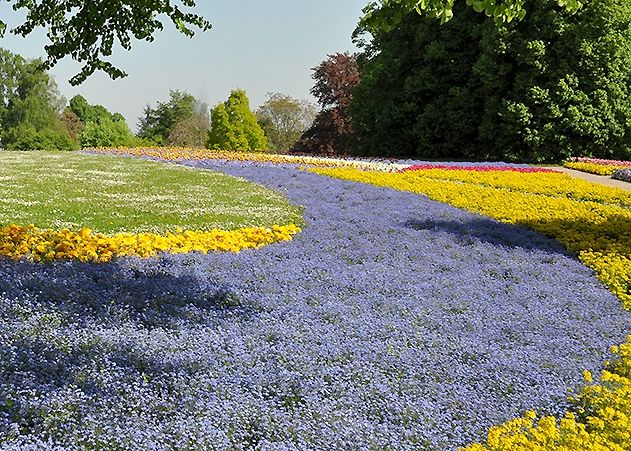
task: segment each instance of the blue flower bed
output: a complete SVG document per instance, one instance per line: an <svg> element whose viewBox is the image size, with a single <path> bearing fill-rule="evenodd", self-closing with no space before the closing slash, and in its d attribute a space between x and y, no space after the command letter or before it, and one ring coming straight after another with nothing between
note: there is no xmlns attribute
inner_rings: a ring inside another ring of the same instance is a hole
<svg viewBox="0 0 631 451"><path fill-rule="evenodd" d="M106 266L68 262L43 265L0 260L0 443L8 449L114 449L155 450L179 449L346 450L451 450L484 437L488 428L531 409L558 415L566 405L566 389L580 384L583 369L598 371L609 347L624 341L631 317L587 269L555 242L526 229L505 225L411 194L327 178L289 168L247 164L211 162L195 164L237 175L285 191L292 202L305 206L305 230L294 241L240 253L169 255L149 260L123 259Z"/></svg>

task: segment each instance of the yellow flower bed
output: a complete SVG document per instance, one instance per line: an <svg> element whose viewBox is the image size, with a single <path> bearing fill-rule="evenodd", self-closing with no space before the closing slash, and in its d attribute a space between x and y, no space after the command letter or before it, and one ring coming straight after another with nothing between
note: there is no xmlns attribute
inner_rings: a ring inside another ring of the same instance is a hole
<svg viewBox="0 0 631 451"><path fill-rule="evenodd" d="M213 251L223 251L238 252L243 249L259 247L276 242L290 240L302 230L293 224L283 226L242 228L230 231L219 230L203 231L178 231L163 235L148 233L133 234L129 233L119 233L112 235L93 233L88 227L76 232L66 229L59 230L41 229L31 225L25 226L11 225L0 228L0 255L16 259L26 258L35 262L65 259L73 259L85 262L108 262L119 256L130 256L151 257L160 252L183 253L196 251L205 253Z"/></svg>
<svg viewBox="0 0 631 451"><path fill-rule="evenodd" d="M564 167L598 175L609 176L614 174L618 170L627 168L627 166L620 166L599 164L583 162L564 162Z"/></svg>
<svg viewBox="0 0 631 451"><path fill-rule="evenodd" d="M601 186L581 179L577 179L558 172L523 173L504 171L477 171L431 169L420 171L418 177L458 182L464 182L483 186L551 197L564 197L576 200L582 200L600 202L610 204L615 204L631 208L631 196L625 190L608 189Z"/></svg>
<svg viewBox="0 0 631 451"><path fill-rule="evenodd" d="M337 168L331 169L311 169L319 174L422 194L432 199L495 218L499 221L527 226L555 238L576 254L583 263L594 270L601 281L621 299L625 308L631 310L631 194L622 190L587 183L562 174L452 171L430 170L390 174ZM465 451L598 450L631 450L631 335L627 343L611 350L617 355L612 364L606 362L601 384L592 384L591 375L586 374L588 385L574 400L578 409L558 421L552 417L544 417L536 421L536 414L532 412L494 428L489 432L486 443L468 446Z"/></svg>
<svg viewBox="0 0 631 451"><path fill-rule="evenodd" d="M488 434L485 444L475 444L461 449L465 451L627 451L631 448L631 336L629 341L619 347L613 347L612 352L618 356L613 363L606 363L601 379L601 384L594 384L590 373L585 371L585 379L588 385L573 399L577 408L575 413L569 412L560 420L547 415L537 421L535 412L528 412L522 417L492 428Z"/></svg>

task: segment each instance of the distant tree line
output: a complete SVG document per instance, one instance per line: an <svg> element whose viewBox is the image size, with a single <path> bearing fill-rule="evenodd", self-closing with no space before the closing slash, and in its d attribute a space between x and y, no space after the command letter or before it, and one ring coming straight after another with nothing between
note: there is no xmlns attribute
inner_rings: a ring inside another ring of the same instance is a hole
<svg viewBox="0 0 631 451"><path fill-rule="evenodd" d="M541 162L556 161L572 156L590 156L631 160L631 2L624 0L592 0L579 10L560 7L558 0L528 0L528 14L520 14L517 21L491 20L460 2L455 2L441 24L434 14L417 15L407 0L371 3L353 36L361 50L360 54L334 53L313 69L314 85L310 93L318 100L318 107L280 93L270 93L265 103L252 112L245 90L233 90L228 99L211 108L186 92L171 91L169 99L145 108L135 136L128 128L123 117L76 95L67 105L39 61L29 61L4 50L0 51L0 126L2 143L8 149L65 148L144 145L192 146L241 151L287 151L334 155ZM452 5L444 0L436 0L436 5Z"/></svg>
<svg viewBox="0 0 631 451"><path fill-rule="evenodd" d="M41 61L35 60L29 61L4 49L0 49L0 127L2 144L8 149L24 150L34 148L54 149L52 148L70 149L76 146L69 136L59 116L65 105L65 101L60 94L55 83L41 67Z"/></svg>
<svg viewBox="0 0 631 451"><path fill-rule="evenodd" d="M104 106L91 104L82 95L76 95L68 102L61 96L54 81L44 68L40 60L27 60L4 49L0 49L0 141L4 148L11 150L70 150L89 147L148 146L187 146L240 151L289 151L312 123L316 114L316 107L308 101L299 100L280 93L270 93L264 104L256 111L252 111L245 91L237 89L232 92L227 100L211 109L186 91L172 90L168 101L158 101L155 107L147 105L138 123L138 132L134 134L121 114L108 111Z"/></svg>

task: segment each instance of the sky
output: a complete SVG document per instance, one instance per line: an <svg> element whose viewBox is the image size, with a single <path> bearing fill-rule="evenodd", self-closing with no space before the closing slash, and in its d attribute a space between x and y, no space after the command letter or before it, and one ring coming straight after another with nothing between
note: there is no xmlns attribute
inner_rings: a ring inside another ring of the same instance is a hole
<svg viewBox="0 0 631 451"><path fill-rule="evenodd" d="M80 86L73 87L67 81L80 70L80 65L72 60L63 60L50 71L58 84L62 94L68 99L80 93L92 104L101 104L111 111L123 113L133 131L145 106L168 100L170 90L184 90L212 106L226 99L233 89L239 88L247 90L253 110L265 101L267 93L279 92L301 99L313 100L309 93L312 84L311 69L332 53L357 50L351 40L351 35L368 0L199 0L195 11L209 20L214 28L204 33L198 33L191 39L179 34L165 17L165 31L157 34L154 43L135 42L130 52L121 49L115 52L110 61L127 72L129 77L112 81L103 73L96 73ZM45 57L44 45L48 43L44 30L39 30L24 38L16 37L8 33L0 41L0 46L28 58ZM10 26L19 24L24 15L12 11L5 1L0 6L0 15Z"/></svg>

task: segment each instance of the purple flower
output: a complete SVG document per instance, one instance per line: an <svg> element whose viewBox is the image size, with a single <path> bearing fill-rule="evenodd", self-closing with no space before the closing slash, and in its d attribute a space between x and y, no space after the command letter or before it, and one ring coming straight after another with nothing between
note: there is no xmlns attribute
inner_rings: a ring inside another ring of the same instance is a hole
<svg viewBox="0 0 631 451"><path fill-rule="evenodd" d="M631 317L587 269L556 242L524 228L502 224L413 194L317 176L288 167L222 162L196 162L198 166L241 176L285 192L291 201L304 206L306 226L294 241L238 253L167 255L147 260L129 258L107 265L61 262L45 265L0 260L0 450L45 443L52 449L237 449L286 450L452 449L482 438L490 427L532 408L557 415L566 407L566 389L580 384L583 369L598 371L610 345L623 342Z"/></svg>

